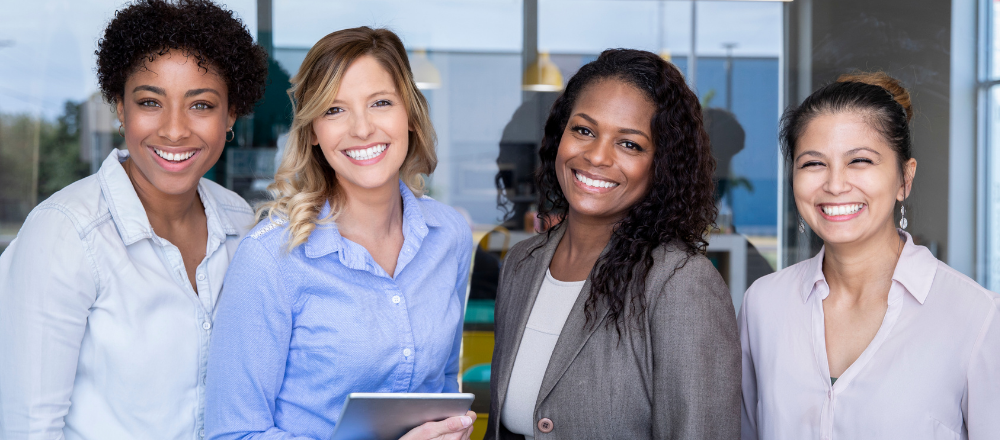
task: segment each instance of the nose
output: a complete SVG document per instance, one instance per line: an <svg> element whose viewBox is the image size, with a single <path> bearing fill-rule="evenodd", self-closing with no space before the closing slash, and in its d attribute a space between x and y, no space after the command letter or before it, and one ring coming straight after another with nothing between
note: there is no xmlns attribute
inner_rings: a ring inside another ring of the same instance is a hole
<svg viewBox="0 0 1000 440"><path fill-rule="evenodd" d="M599 139L596 141L591 143L583 154L583 158L596 167L609 166L613 164L614 145L612 140L605 140Z"/></svg>
<svg viewBox="0 0 1000 440"><path fill-rule="evenodd" d="M175 109L165 112L165 119L159 128L158 135L172 143L177 143L190 135L190 129L188 125L189 122L186 114L182 106L178 106Z"/></svg>
<svg viewBox="0 0 1000 440"><path fill-rule="evenodd" d="M849 176L845 167L840 167L836 169L831 169L824 185L824 190L834 195L837 195L845 193L851 190L852 186L849 181Z"/></svg>
<svg viewBox="0 0 1000 440"><path fill-rule="evenodd" d="M372 122L371 117L367 112L352 112L351 131L351 135L352 135L360 139L367 139L374 131L374 126Z"/></svg>

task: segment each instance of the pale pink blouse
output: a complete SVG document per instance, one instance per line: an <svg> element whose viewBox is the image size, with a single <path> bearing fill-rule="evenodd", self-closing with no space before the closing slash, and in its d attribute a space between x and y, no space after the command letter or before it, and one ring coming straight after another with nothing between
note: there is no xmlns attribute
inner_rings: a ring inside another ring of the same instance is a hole
<svg viewBox="0 0 1000 440"><path fill-rule="evenodd" d="M902 232L907 240L894 271L886 315L874 339L857 360L831 385L826 350L822 302L830 292L822 270L823 250L813 258L757 280L746 293L739 316L743 359L742 439L838 440L855 439L1000 439L1000 301L1000 297L936 259L925 247L915 245L908 233Z"/></svg>

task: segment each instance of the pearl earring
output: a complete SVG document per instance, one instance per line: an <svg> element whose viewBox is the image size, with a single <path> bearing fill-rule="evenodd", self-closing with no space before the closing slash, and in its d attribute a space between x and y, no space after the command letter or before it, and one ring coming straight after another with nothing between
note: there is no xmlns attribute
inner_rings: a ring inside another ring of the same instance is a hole
<svg viewBox="0 0 1000 440"><path fill-rule="evenodd" d="M908 222L906 218L905 217L905 206L901 205L901 218L899 224L900 228L905 230L908 224Z"/></svg>

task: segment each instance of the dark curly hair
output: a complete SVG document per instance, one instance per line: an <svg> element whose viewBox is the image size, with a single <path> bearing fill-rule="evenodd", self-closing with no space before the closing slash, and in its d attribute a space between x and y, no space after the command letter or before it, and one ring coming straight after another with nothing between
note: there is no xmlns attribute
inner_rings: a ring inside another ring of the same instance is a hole
<svg viewBox="0 0 1000 440"><path fill-rule="evenodd" d="M115 16L107 26L96 51L98 82L104 98L114 106L124 95L125 84L128 77L149 62L171 50L177 49L196 59L199 67L206 70L211 67L224 78L227 86L230 110L238 116L249 114L263 94L267 77L267 53L261 46L255 43L240 19L236 18L233 12L222 8L207 0L180 0L176 2L161 0L140 0L116 12Z"/></svg>
<svg viewBox="0 0 1000 440"><path fill-rule="evenodd" d="M610 49L601 53L597 60L583 66L569 81L564 92L555 102L546 122L540 152L541 165L535 177L539 193L539 215L550 234L565 219L569 205L556 177L555 160L561 139L576 102L589 85L605 80L616 80L632 85L646 95L655 106L651 124L654 149L650 190L642 199L635 203L615 226L608 250L599 258L590 274L591 288L585 307L588 322L593 323L595 306L603 300L609 308L608 326L614 325L619 335L631 315L637 325L646 313L645 282L654 263L653 250L670 243L691 256L707 249L705 235L718 214L713 198L714 188L713 177L715 164L707 134L703 127L701 106L696 95L688 88L682 75L675 67L655 54L645 51L625 49Z"/></svg>

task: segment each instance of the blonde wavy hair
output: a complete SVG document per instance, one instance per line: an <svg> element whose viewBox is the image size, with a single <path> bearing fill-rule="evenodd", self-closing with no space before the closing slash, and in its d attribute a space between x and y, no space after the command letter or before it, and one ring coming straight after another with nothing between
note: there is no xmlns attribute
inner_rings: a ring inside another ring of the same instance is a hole
<svg viewBox="0 0 1000 440"><path fill-rule="evenodd" d="M437 163L435 149L436 137L431 123L426 99L416 86L404 46L398 36L389 30L360 27L333 32L322 38L310 49L298 72L291 80L292 87L287 91L292 102L294 115L285 151L275 175L275 181L267 187L272 199L257 208L257 217L288 221L288 251L306 242L314 229L319 225L334 222L344 209L345 200L334 170L329 164L319 146L311 144L313 120L326 113L335 99L345 71L354 61L363 56L372 56L393 78L408 116L409 132L407 154L400 168L400 178L417 197L424 195L425 183L424 176L432 173ZM329 201L331 208L330 215L320 219L322 208Z"/></svg>

